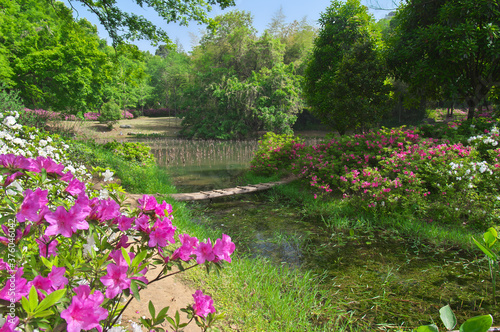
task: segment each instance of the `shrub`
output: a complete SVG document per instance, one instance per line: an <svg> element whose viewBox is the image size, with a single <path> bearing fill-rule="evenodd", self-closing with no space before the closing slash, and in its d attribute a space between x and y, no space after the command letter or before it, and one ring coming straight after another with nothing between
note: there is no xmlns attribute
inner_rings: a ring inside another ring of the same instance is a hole
<svg viewBox="0 0 500 332"><path fill-rule="evenodd" d="M100 114L96 112L87 112L83 114L85 120L92 121L98 121L100 116Z"/></svg>
<svg viewBox="0 0 500 332"><path fill-rule="evenodd" d="M130 112L127 110L123 110L122 113L122 118L125 119L133 119L134 117L134 115Z"/></svg>
<svg viewBox="0 0 500 332"><path fill-rule="evenodd" d="M304 148L305 144L302 139L295 137L291 134L283 134L279 135L272 132L267 132L259 142L259 147L251 163L251 169L258 174L269 175L282 171L290 170L293 162L298 155L298 152Z"/></svg>
<svg viewBox="0 0 500 332"><path fill-rule="evenodd" d="M112 128L114 124L116 124L119 119L120 121L121 117L121 113L120 108L115 102L111 101L109 101L102 106L99 118L98 119L99 122L107 124L108 128Z"/></svg>
<svg viewBox="0 0 500 332"><path fill-rule="evenodd" d="M155 158L150 152L151 148L150 147L138 142L124 142L120 143L116 141L109 142L104 144L104 148L108 150L112 151L116 154L121 156L124 160L135 162L144 165L152 166L156 163Z"/></svg>

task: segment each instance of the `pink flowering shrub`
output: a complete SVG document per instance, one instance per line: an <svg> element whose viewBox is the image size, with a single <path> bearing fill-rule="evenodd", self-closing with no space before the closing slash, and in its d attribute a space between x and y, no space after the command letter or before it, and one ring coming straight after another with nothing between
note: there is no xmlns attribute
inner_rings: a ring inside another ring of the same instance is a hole
<svg viewBox="0 0 500 332"><path fill-rule="evenodd" d="M127 110L123 110L122 113L122 118L125 119L133 119L134 117L134 115L130 112Z"/></svg>
<svg viewBox="0 0 500 332"><path fill-rule="evenodd" d="M498 129L487 120L477 119L471 122L457 122L444 124L448 131L447 137L453 140L424 137L430 133L420 128L408 128L382 129L361 134L331 138L321 143L310 146L303 145L291 154L279 155L280 160L292 160L291 171L309 183L316 198L320 194L341 195L349 204L361 209L386 213L393 211L406 211L424 220L438 220L442 223L453 223L483 229L492 219L500 217L500 150L498 146L500 139ZM266 157L273 154L268 152L257 155L252 164L263 165ZM285 151L274 145L263 152ZM261 166L253 169L273 172L272 166L267 168Z"/></svg>
<svg viewBox="0 0 500 332"><path fill-rule="evenodd" d="M3 233L0 237L0 250L5 254L0 260L0 299L10 303L6 308L8 314L4 325L0 327L0 331L12 331L16 328L26 331L35 329L44 330L50 328L72 332L95 329L109 332L116 324L123 310L122 300L131 295L126 302L139 297L139 292L155 282L169 276L168 272L175 264L182 269L189 269L202 264L220 266L223 260L230 262L235 247L229 236L225 235L213 242L209 239L201 241L186 234L177 235L177 228L173 223L172 206L166 202L158 203L155 197L146 195L138 200L139 208L124 213L121 204L124 198L114 194L112 199L90 189L70 171L66 171L64 166L47 157L40 156L31 158L12 154L0 154L0 211ZM195 303L184 310L202 329L206 329L214 320L215 309L211 298L199 290L193 295ZM143 318L141 322L149 330L156 330L166 318L174 330L178 330L183 326L167 315L167 310L163 310L150 319ZM158 271L156 277L146 277L146 271Z"/></svg>
<svg viewBox="0 0 500 332"><path fill-rule="evenodd" d="M98 121L100 114L97 112L87 112L83 115L85 119L85 120L92 121Z"/></svg>

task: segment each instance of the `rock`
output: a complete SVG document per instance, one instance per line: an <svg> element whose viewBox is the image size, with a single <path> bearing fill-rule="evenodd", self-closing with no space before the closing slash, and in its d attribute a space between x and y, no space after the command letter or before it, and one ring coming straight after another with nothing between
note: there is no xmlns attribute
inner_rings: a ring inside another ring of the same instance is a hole
<svg viewBox="0 0 500 332"><path fill-rule="evenodd" d="M120 128L132 128L132 126L130 125L120 125Z"/></svg>

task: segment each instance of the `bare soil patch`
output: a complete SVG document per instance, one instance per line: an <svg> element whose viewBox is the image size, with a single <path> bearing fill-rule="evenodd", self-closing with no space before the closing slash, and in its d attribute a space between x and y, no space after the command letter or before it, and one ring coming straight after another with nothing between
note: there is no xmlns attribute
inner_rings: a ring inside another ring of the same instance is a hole
<svg viewBox="0 0 500 332"><path fill-rule="evenodd" d="M174 117L141 117L133 119L123 119L113 126L111 130L104 124L102 124L97 121L68 121L53 123L49 126L63 131L72 132L77 135L84 138L95 139L99 141L120 140L126 140L134 137L138 134L158 134L167 137L177 137L181 128L181 119ZM124 126L129 127L131 128L124 128Z"/></svg>

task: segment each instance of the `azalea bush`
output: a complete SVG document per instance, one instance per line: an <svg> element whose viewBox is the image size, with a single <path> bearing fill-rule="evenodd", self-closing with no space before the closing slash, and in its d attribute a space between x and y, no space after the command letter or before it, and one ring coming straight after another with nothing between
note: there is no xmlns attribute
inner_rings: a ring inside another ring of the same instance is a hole
<svg viewBox="0 0 500 332"><path fill-rule="evenodd" d="M380 213L386 213L406 211L428 222L436 221L481 229L500 218L500 164L499 131L494 123L487 119L475 119L471 122L445 123L446 129L457 135L447 134L445 139L427 137L430 132L426 126L415 128L386 128L355 135L333 136L321 143L291 151L285 148L286 144L277 140L261 140L259 151L252 162L254 171L264 173L275 172L280 162L291 160L291 171L309 183L314 195L331 193L338 195L357 208Z"/></svg>
<svg viewBox="0 0 500 332"><path fill-rule="evenodd" d="M155 282L176 273L171 271L174 265L181 271L201 265L220 268L222 261L229 261L235 248L229 236L225 235L213 242L209 239L202 241L187 234L177 234L172 207L164 201L160 203L152 196L144 195L136 209L124 208L119 186L107 184L102 191L92 190L86 185L91 176L85 167L70 160L66 154L67 145L62 141L44 136L39 140L37 130L22 127L16 123L17 114L0 114L3 119L0 131L4 143L0 151L0 222L4 234L0 236L0 293L2 318L0 331L66 330L71 332L96 329L100 331L125 331L119 325L122 312L133 298L139 298L140 291ZM193 296L194 303L184 309L189 319L195 321L203 330L207 330L217 317L211 297L198 290ZM170 317L167 308L157 311L150 305L151 318L141 318L141 324L151 331L165 331L166 323L176 332L184 327L176 316ZM112 180L112 172L103 172L104 181ZM148 270L155 271L154 276L146 275Z"/></svg>
<svg viewBox="0 0 500 332"><path fill-rule="evenodd" d="M92 121L98 121L99 119L100 114L97 112L87 112L83 114L85 120Z"/></svg>
<svg viewBox="0 0 500 332"><path fill-rule="evenodd" d="M123 110L122 113L122 118L125 119L133 119L134 117L134 116L131 112L127 110Z"/></svg>

